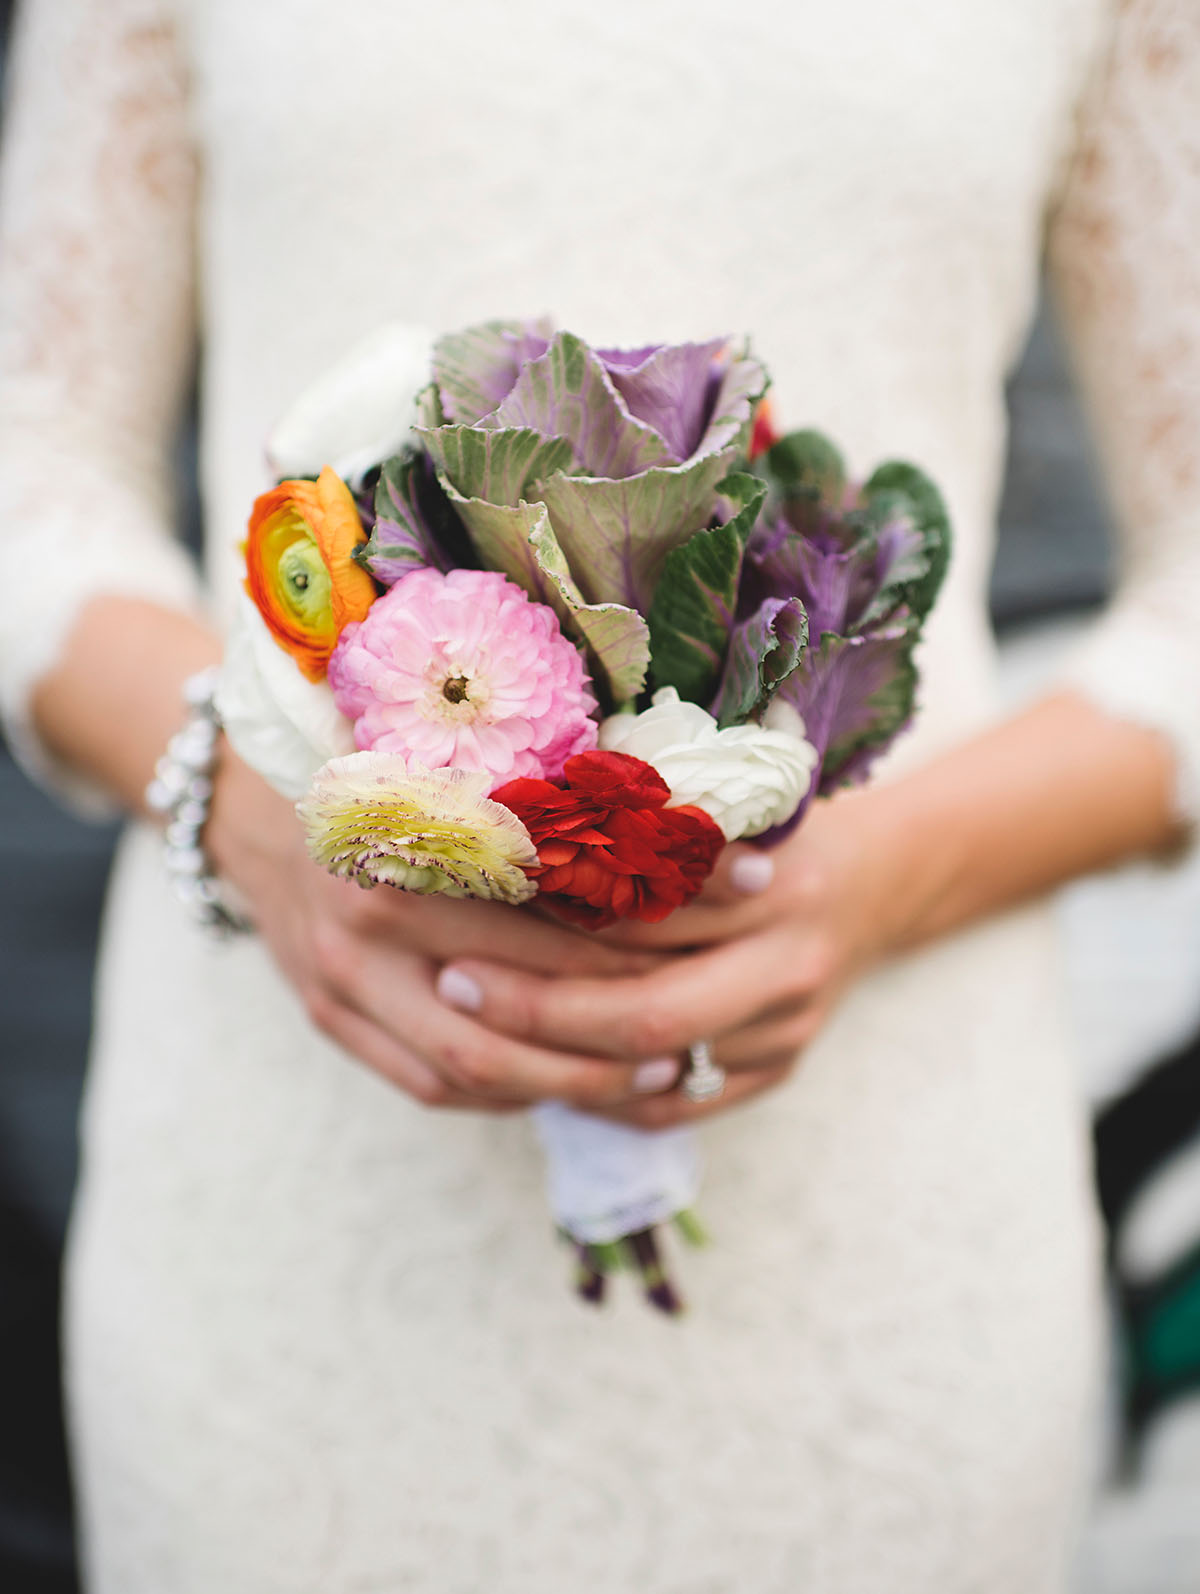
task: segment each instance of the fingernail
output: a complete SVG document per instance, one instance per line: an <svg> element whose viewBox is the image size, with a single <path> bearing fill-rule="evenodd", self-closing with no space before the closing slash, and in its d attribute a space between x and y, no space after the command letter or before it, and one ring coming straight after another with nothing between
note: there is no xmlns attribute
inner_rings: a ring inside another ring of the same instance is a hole
<svg viewBox="0 0 1200 1594"><path fill-rule="evenodd" d="M464 1012L478 1012L483 1005L484 993L477 981L459 969L447 967L441 970L436 980L436 990L440 999L448 1005Z"/></svg>
<svg viewBox="0 0 1200 1594"><path fill-rule="evenodd" d="M757 894L767 889L773 881L775 866L771 857L761 852L748 852L738 856L730 866L730 879L734 888L745 894Z"/></svg>
<svg viewBox="0 0 1200 1594"><path fill-rule="evenodd" d="M681 1065L678 1059L666 1058L646 1062L638 1066L633 1075L633 1089L639 1093L652 1093L664 1091L674 1085L680 1073Z"/></svg>

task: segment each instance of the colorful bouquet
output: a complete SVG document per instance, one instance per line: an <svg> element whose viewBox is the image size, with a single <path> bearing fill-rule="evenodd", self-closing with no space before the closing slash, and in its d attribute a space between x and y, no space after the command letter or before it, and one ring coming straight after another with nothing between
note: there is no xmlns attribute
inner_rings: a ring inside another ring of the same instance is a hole
<svg viewBox="0 0 1200 1594"><path fill-rule="evenodd" d="M435 341L401 326L383 330L302 398L268 444L279 482L255 502L245 545L246 595L226 656L219 704L233 747L281 791L297 800L312 857L338 876L415 891L539 906L569 923L595 930L626 918L658 922L699 893L728 840L781 841L814 797L861 779L913 716L916 644L948 564L949 526L938 490L915 466L890 462L852 486L836 447L812 430L775 436L768 416L764 367L727 341L602 350L545 323L492 322ZM700 1162L691 1130L643 1133L546 1102L536 1110L556 1220L577 1248L582 1294L598 1300L613 1266L635 1264L655 1305L677 1309L654 1233L672 1219L692 1238Z"/></svg>

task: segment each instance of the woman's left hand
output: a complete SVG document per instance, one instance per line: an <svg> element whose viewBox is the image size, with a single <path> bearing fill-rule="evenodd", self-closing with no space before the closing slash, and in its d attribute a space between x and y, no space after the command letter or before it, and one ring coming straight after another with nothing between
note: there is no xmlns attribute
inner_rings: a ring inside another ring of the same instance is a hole
<svg viewBox="0 0 1200 1594"><path fill-rule="evenodd" d="M905 850L886 822L887 788L845 794L815 806L792 838L769 853L741 843L727 848L714 875L694 903L658 925L627 923L599 934L624 946L676 951L678 955L651 973L610 978L551 978L471 958L448 964L455 977L438 986L442 999L463 1006L463 993L478 993L469 1010L489 1028L540 1046L625 1059L678 1054L682 1069L689 1044L707 1038L730 1078L719 1100L694 1106L676 1088L605 1113L641 1127L662 1129L722 1109L780 1082L827 1018L846 986L887 949L895 932Z"/></svg>

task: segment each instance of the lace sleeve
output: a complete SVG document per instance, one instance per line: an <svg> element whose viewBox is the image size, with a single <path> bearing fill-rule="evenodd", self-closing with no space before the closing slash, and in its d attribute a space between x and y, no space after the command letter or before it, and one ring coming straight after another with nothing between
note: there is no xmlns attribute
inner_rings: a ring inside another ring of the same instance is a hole
<svg viewBox="0 0 1200 1594"><path fill-rule="evenodd" d="M1068 664L1067 681L1108 711L1163 731L1177 753L1177 809L1194 827L1200 819L1200 9L1195 0L1124 0L1116 8L1111 55L1086 107L1080 143L1050 238L1050 266L1088 407L1092 413L1122 535L1122 575L1116 598Z"/></svg>
<svg viewBox="0 0 1200 1594"><path fill-rule="evenodd" d="M100 793L50 759L33 734L27 707L34 682L52 664L82 604L101 592L141 596L175 607L195 607L196 575L183 549L171 538L173 440L194 339L192 210L195 183L182 76L164 0L25 0L14 41L0 198L0 593L0 706L11 745L22 762L80 809L101 810Z"/></svg>

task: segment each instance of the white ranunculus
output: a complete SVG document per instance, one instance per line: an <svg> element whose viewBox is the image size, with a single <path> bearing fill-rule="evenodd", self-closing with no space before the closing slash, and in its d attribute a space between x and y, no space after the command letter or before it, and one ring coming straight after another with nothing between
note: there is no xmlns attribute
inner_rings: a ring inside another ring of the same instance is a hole
<svg viewBox="0 0 1200 1594"><path fill-rule="evenodd" d="M786 704L768 726L752 723L719 729L716 720L698 705L680 700L675 688L666 687L654 694L651 707L639 714L614 714L601 723L599 747L638 757L655 767L671 789L673 806L694 805L712 816L728 840L757 835L789 820L808 791L819 755L805 737L803 719Z"/></svg>
<svg viewBox="0 0 1200 1594"><path fill-rule="evenodd" d="M227 644L217 694L217 708L234 751L283 795L295 801L306 793L313 775L329 759L355 751L351 722L337 708L327 682L312 683L301 672L292 658L276 643L253 602L243 594Z"/></svg>
<svg viewBox="0 0 1200 1594"><path fill-rule="evenodd" d="M280 478L314 476L327 464L353 488L358 488L366 472L400 450L413 423L415 395L429 382L433 337L425 329L392 322L374 331L305 391L274 428L267 443L268 458Z"/></svg>

